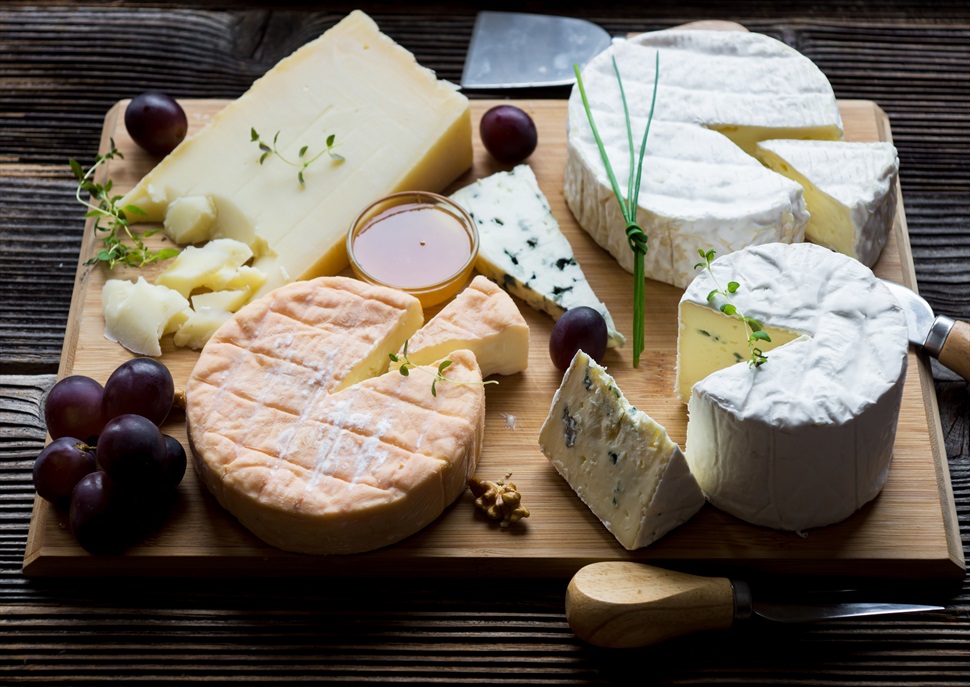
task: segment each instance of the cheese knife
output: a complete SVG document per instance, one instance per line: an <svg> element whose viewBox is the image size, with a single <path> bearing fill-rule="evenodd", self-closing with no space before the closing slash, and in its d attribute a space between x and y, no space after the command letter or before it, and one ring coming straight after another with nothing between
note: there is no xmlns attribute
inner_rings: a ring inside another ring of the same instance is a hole
<svg viewBox="0 0 970 687"><path fill-rule="evenodd" d="M611 44L613 37L601 27L586 20L568 17L510 12L483 11L477 14L460 83L463 89L503 89L566 86L574 84L575 78L573 64L582 66ZM742 26L733 22L713 20L694 22L676 27L682 29L747 30Z"/></svg>
<svg viewBox="0 0 970 687"><path fill-rule="evenodd" d="M692 575L633 562L614 561L591 564L579 570L570 581L566 595L566 614L569 625L578 637L594 645L611 648L626 648L647 646L694 632L729 628L736 622L757 616L776 622L795 623L837 618L942 610L941 606L876 603L769 603L752 599L750 587L742 581Z"/></svg>
<svg viewBox="0 0 970 687"><path fill-rule="evenodd" d="M906 315L910 342L921 348L928 354L936 358L944 365L970 382L970 324L941 315L935 316L930 305L913 290L895 283L883 280L883 282L901 305Z"/></svg>

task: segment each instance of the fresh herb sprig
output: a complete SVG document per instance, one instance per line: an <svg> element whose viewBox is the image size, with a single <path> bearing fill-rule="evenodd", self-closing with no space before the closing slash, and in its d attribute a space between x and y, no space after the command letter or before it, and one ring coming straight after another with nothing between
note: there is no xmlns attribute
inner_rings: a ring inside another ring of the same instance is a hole
<svg viewBox="0 0 970 687"><path fill-rule="evenodd" d="M721 288L711 268L711 263L715 254L714 250L697 249L703 261L695 264L695 269L706 268L716 288L710 291L707 296L708 302L713 302L720 295L726 302L718 306L721 312L740 321L745 329L750 355L748 362L749 366L759 367L767 361L767 357L760 347L760 342L771 342L769 335L762 329L762 325L755 319L747 316L738 309L731 298L731 294L736 293L741 285L736 281L729 281L726 288Z"/></svg>
<svg viewBox="0 0 970 687"><path fill-rule="evenodd" d="M276 146L281 131L276 132L270 144L262 140L255 128L251 128L251 142L256 143L262 152L258 162L262 165L269 156L273 155L286 164L298 168L297 178L301 187L305 187L304 171L314 162L326 154L334 163L342 163L345 158L332 150L335 146L335 134L328 135L325 142L325 148L315 155L307 157L309 146L305 145L300 148L297 160L292 160L284 156Z"/></svg>
<svg viewBox="0 0 970 687"><path fill-rule="evenodd" d="M425 367L422 367L409 360L407 353L408 341L406 341L400 356L393 354L388 354L389 359L393 362L402 362L399 371L402 376L409 376L409 370L415 368L433 377L431 388L431 393L433 397L437 396L436 384L440 381L460 385L483 384L498 384L497 380L490 380L479 382L461 382L446 378L443 373L454 362L447 359L441 361L438 366L436 371L432 372Z"/></svg>
<svg viewBox="0 0 970 687"><path fill-rule="evenodd" d="M645 288L644 257L648 249L647 235L639 225L636 218L644 155L655 107L659 77L659 50L655 57L655 77L650 112L641 141L638 161L635 152L631 120L620 73L614 56L613 65L619 88L625 118L629 151L629 172L626 199L622 194L604 145L594 121L578 65L574 65L577 84L589 123L626 225L626 233L629 245L634 254L634 300L633 365L638 367L640 354L644 349L644 332Z"/></svg>
<svg viewBox="0 0 970 687"><path fill-rule="evenodd" d="M157 251L150 251L142 240L157 233L161 228L152 229L139 233L132 231L128 215L145 215L144 211L133 205L120 206L121 195L111 195L113 183L109 178L103 185L92 180L96 170L107 161L115 159L124 159L122 153L117 150L114 141L110 139L111 149L103 155L98 155L92 167L86 171L75 159L69 159L69 165L78 182L75 196L79 203L90 209L84 217L96 217L94 227L96 234L101 235L104 247L84 264L104 263L112 270L118 263L138 268L174 257L180 252L177 248L167 247ZM82 192L89 194L93 202L82 199ZM126 243L126 236L132 245Z"/></svg>

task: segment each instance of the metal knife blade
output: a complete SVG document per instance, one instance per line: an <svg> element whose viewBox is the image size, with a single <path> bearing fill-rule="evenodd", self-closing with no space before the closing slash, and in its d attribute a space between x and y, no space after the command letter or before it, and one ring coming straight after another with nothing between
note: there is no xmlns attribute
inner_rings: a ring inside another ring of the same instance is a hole
<svg viewBox="0 0 970 687"><path fill-rule="evenodd" d="M799 623L830 619L890 614L943 610L943 607L930 605L856 602L810 605L755 602L753 611L754 615L776 622L785 623Z"/></svg>
<svg viewBox="0 0 970 687"><path fill-rule="evenodd" d="M935 315L930 305L915 292L908 288L893 282L882 280L901 305L906 315L910 342L922 348L928 354L939 359L942 363L970 381L970 346L968 342L970 327L967 323L941 315Z"/></svg>

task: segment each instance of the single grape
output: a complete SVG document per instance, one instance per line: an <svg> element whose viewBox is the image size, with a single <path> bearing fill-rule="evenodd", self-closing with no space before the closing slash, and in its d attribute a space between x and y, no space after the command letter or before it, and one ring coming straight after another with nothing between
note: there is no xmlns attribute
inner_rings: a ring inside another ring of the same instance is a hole
<svg viewBox="0 0 970 687"><path fill-rule="evenodd" d="M119 553L133 543L135 530L132 524L130 500L126 496L122 488L108 475L102 471L95 471L81 478L74 490L70 503L69 520L70 529L80 545L90 553L103 554Z"/></svg>
<svg viewBox="0 0 970 687"><path fill-rule="evenodd" d="M184 476L187 465L187 457L185 449L178 440L171 436L163 434L166 450L164 461L164 467L162 483L162 487L166 489L175 489L180 483Z"/></svg>
<svg viewBox="0 0 970 687"><path fill-rule="evenodd" d="M60 380L52 387L45 400L44 411L48 432L54 440L63 437L77 437L83 441L92 443L102 429L105 421L102 411L103 387L95 380L85 376L75 375Z"/></svg>
<svg viewBox="0 0 970 687"><path fill-rule="evenodd" d="M171 96L158 92L145 92L132 99L125 112L125 126L134 141L140 146L152 154L159 156L167 155L184 139L188 129L187 117L182 107Z"/></svg>
<svg viewBox="0 0 970 687"><path fill-rule="evenodd" d="M174 396L174 383L171 373L163 364L154 359L142 357L129 360L120 365L109 377L104 386L103 409L106 421L124 414L136 414L147 418L157 425L161 425L169 414Z"/></svg>
<svg viewBox="0 0 970 687"><path fill-rule="evenodd" d="M52 442L40 453L33 466L33 483L38 494L45 499L59 505L67 503L76 485L81 478L97 469L95 453L93 448L76 439L68 437L61 437Z"/></svg>
<svg viewBox="0 0 970 687"><path fill-rule="evenodd" d="M154 489L164 477L166 448L162 434L151 420L138 415L126 414L109 420L100 435L97 447L97 460L102 469L118 482L127 486L142 486Z"/></svg>
<svg viewBox="0 0 970 687"><path fill-rule="evenodd" d="M537 143L537 130L531 117L520 108L510 105L499 105L488 110L482 117L480 124L480 136L487 151L499 161L506 164L515 164L525 159L535 150Z"/></svg>
<svg viewBox="0 0 970 687"><path fill-rule="evenodd" d="M564 372L569 366L576 352L580 349L600 364L606 350L608 333L604 317L591 307L581 306L566 311L555 323L549 341L550 356L555 366Z"/></svg>

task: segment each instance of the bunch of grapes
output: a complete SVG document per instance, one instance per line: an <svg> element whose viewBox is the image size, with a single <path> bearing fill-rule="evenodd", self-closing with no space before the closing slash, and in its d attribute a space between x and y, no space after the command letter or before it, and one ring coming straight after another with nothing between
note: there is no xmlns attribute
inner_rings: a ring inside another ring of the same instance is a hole
<svg viewBox="0 0 970 687"><path fill-rule="evenodd" d="M184 476L187 460L185 450L175 438L162 434L159 428L169 414L174 396L174 383L168 368L152 358L137 358L125 362L112 373L103 387L96 380L83 376L71 376L58 381L48 394L44 409L48 430L53 440L36 459L33 471L34 484L38 494L57 506L68 510L70 528L80 545L91 553L118 553L136 542L159 523L174 499L176 488Z"/></svg>

